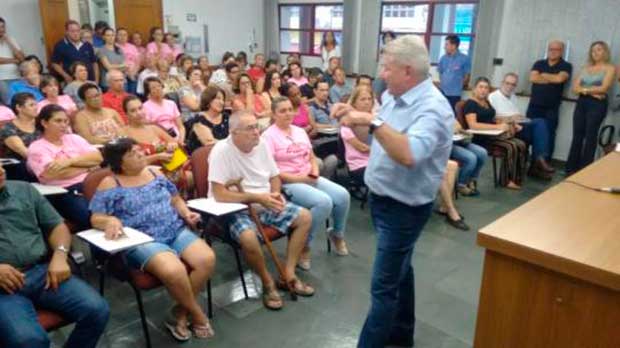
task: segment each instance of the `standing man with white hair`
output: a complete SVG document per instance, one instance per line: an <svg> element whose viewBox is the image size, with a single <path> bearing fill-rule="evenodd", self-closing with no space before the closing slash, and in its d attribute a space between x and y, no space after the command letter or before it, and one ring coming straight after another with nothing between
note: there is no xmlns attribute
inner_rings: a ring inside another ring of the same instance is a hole
<svg viewBox="0 0 620 348"><path fill-rule="evenodd" d="M356 111L343 104L337 104L334 114L340 116L342 125L353 127L359 139L365 131L373 136L369 161L365 174L365 181L371 192L370 197L371 214L377 234L377 246L371 285L371 307L359 339L358 348L382 348L388 345L409 347L413 346L415 315L414 273L411 264L415 244L431 213L432 206L443 177L452 145L453 111L447 100L433 84L429 76L430 63L427 49L422 39L412 34L398 38L385 46L380 78L387 82L387 90L382 97L383 105L376 119L372 114Z"/></svg>
<svg viewBox="0 0 620 348"><path fill-rule="evenodd" d="M572 65L563 59L565 48L564 42L557 40L553 40L549 42L547 49L547 58L535 62L530 72L530 81L532 84L530 101L526 113L527 117L532 119L536 118L540 118L544 119L547 125L549 144L549 151L547 155L547 159L552 159L554 151L556 132L559 120L559 110L565 85L570 79L572 72Z"/></svg>

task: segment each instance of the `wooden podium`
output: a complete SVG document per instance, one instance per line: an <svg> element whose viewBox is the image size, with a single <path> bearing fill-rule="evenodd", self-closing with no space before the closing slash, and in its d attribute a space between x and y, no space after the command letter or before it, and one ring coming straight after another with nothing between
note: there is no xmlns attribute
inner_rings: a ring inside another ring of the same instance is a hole
<svg viewBox="0 0 620 348"><path fill-rule="evenodd" d="M486 248L474 348L620 348L620 196L586 189L568 181L595 187L620 186L620 153L613 152L489 225L480 230L477 239L479 245Z"/></svg>

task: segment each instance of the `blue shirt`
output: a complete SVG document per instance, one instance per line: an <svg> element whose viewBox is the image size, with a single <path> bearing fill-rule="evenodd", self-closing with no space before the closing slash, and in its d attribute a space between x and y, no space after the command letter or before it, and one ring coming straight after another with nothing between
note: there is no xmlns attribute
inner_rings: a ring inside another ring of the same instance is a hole
<svg viewBox="0 0 620 348"><path fill-rule="evenodd" d="M88 80L94 81L95 77L93 65L97 60L93 47L89 42L82 42L79 49L65 38L63 38L54 46L51 62L62 65L64 71L69 73L71 64L77 61L81 61L87 65L88 73Z"/></svg>
<svg viewBox="0 0 620 348"><path fill-rule="evenodd" d="M373 140L371 144L369 163L365 172L365 181L370 190L377 195L387 196L400 202L412 206L418 206L432 202L435 198L444 174L452 145L452 139L454 115L450 105L446 99L433 84L429 77L421 83L414 87L398 98L394 98L387 90L382 96L383 103L378 118L384 120L385 124L408 137L410 150L414 160L414 167L406 167L392 160L378 141Z"/></svg>
<svg viewBox="0 0 620 348"><path fill-rule="evenodd" d="M93 46L96 48L103 47L105 43L103 39L98 35L93 35Z"/></svg>
<svg viewBox="0 0 620 348"><path fill-rule="evenodd" d="M438 71L440 75L440 87L443 93L447 96L461 96L465 75L469 74L471 70L471 62L469 57L458 50L455 54L451 55L446 54L441 57L438 64Z"/></svg>
<svg viewBox="0 0 620 348"><path fill-rule="evenodd" d="M336 103L341 102L341 101L344 96L349 95L352 93L352 87L349 85L345 83L345 84L341 86L337 84L334 84L330 89L329 94L329 98L332 103Z"/></svg>
<svg viewBox="0 0 620 348"><path fill-rule="evenodd" d="M25 92L31 93L35 98L37 102L38 102L44 99L44 97L38 87L29 85L26 81L22 79L23 80L18 80L13 82L9 84L8 96L7 100L11 103L14 95L18 93Z"/></svg>
<svg viewBox="0 0 620 348"><path fill-rule="evenodd" d="M122 221L123 225L140 231L154 238L156 242L168 244L172 243L184 228L185 224L171 203L172 197L178 194L176 187L163 176L158 176L150 182L144 185L133 187L125 187L119 186L101 191L97 191L90 203L90 209L93 213L97 213L115 216Z"/></svg>
<svg viewBox="0 0 620 348"><path fill-rule="evenodd" d="M330 118L330 112L332 104L328 101L324 107L319 105L316 101L312 101L309 105L313 115L316 122L320 124L330 124L336 126L338 125L338 120Z"/></svg>

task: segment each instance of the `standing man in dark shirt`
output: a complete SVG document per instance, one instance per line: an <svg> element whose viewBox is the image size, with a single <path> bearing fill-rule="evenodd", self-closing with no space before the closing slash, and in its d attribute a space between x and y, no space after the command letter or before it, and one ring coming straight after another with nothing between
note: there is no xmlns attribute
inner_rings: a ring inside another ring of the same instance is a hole
<svg viewBox="0 0 620 348"><path fill-rule="evenodd" d="M59 314L68 321L75 323L75 327L63 347L72 348L94 348L104 330L109 317L109 308L107 302L89 285L76 277L72 277L67 259L71 241L70 232L60 216L37 190L27 182L7 181L4 169L0 164L0 347L27 347L31 348L50 347L50 342L47 333L38 322L35 307L44 308Z"/></svg>
<svg viewBox="0 0 620 348"><path fill-rule="evenodd" d="M530 75L530 79L532 87L530 100L526 114L528 118L541 118L546 121L549 134L549 159L552 159L554 151L556 130L558 125L559 109L565 84L570 78L572 71L572 65L564 60L563 57L565 47L563 42L555 40L548 44L547 59L536 61L531 70Z"/></svg>
<svg viewBox="0 0 620 348"><path fill-rule="evenodd" d="M81 41L80 36L81 32L79 22L72 20L68 20L65 25L66 36L55 45L52 55L51 64L54 72L61 76L64 81L68 83L74 80L69 72L72 64L78 60L86 64L88 71L88 80L99 83L99 70L96 57L93 46L90 43Z"/></svg>

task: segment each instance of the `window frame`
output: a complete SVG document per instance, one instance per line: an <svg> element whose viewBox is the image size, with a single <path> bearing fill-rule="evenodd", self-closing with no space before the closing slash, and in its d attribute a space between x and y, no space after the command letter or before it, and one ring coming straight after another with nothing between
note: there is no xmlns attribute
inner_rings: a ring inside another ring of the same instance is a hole
<svg viewBox="0 0 620 348"><path fill-rule="evenodd" d="M342 2L334 3L336 2L319 2L315 3L282 3L278 4L278 41L280 54L299 54L302 56L322 57L320 51L318 54L314 52L315 39L314 38L316 32L321 33L321 37L326 32L333 32L335 37L337 32L342 36L343 29L338 30L334 29L319 29L315 27L316 23L316 7L325 6L343 6L343 19L344 17L344 3ZM281 13L282 7L295 7L298 6L305 6L311 8L311 28L286 28L281 26ZM304 52L300 50L299 52L289 51L283 51L281 43L281 33L284 31L291 32L306 33L310 33L310 43L309 47L311 48L310 52ZM341 41L338 45L342 46Z"/></svg>
<svg viewBox="0 0 620 348"><path fill-rule="evenodd" d="M425 32L399 32L395 35L418 35L423 37L428 49L430 50L431 41L433 37L438 36L456 35L460 37L467 37L471 38L471 42L475 45L476 33L476 26L480 4L480 0L420 0L398 1L388 1L382 0L380 6L380 23L379 28L378 53L380 50L381 42L381 38L386 31L383 31L384 5L407 5L411 6L428 5L429 9ZM476 5L476 7L473 15L472 32L470 33L444 32L433 32L433 24L436 5L457 5L461 4L467 4ZM432 62L431 65L435 66L438 62Z"/></svg>

